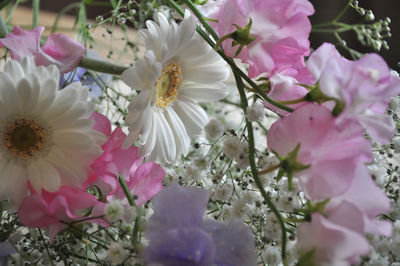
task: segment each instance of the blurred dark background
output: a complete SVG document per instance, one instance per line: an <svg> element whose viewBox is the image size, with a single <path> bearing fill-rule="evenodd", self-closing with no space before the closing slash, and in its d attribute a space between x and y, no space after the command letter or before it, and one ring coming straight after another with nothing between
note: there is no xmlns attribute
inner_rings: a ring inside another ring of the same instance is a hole
<svg viewBox="0 0 400 266"><path fill-rule="evenodd" d="M390 66L392 68L400 72L400 67L398 63L400 60L400 0L359 0L359 5L364 8L372 10L375 17L375 21L386 17L390 17L391 21L390 25L392 37L386 40L391 50L381 49L379 53L383 56ZM332 21L349 0L310 0L317 11L314 15L310 18L313 24L317 24ZM62 0L41 0L40 5L41 9L55 12L59 12L62 8L72 3L80 1ZM324 42L330 42L338 44L332 33L311 33L310 39L312 48L316 48ZM365 53L375 51L371 48L365 48L358 42L355 34L351 32L340 35L345 39L348 46ZM88 6L87 9L88 18L94 19L96 16L108 13L112 7L102 6ZM341 21L348 23L362 23L366 20L352 9L349 9ZM91 0L91 2L100 2L104 3L108 0ZM347 58L349 55L343 48L341 51ZM31 1L27 1L25 5L31 5ZM72 11L70 15L75 15ZM124 0L124 3L128 1Z"/></svg>

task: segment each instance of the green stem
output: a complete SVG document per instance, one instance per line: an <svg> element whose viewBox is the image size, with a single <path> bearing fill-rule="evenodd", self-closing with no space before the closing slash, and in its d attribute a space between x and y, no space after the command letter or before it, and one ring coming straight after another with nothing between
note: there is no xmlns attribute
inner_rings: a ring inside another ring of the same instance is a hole
<svg viewBox="0 0 400 266"><path fill-rule="evenodd" d="M40 0L33 0L32 7L33 11L33 15L32 28L34 28L38 25L38 21L40 6Z"/></svg>
<svg viewBox="0 0 400 266"><path fill-rule="evenodd" d="M40 228L38 228L39 233L42 239L43 244L45 248L50 261L50 264L53 266L54 266L53 260L48 247L47 243L45 241L44 237Z"/></svg>
<svg viewBox="0 0 400 266"><path fill-rule="evenodd" d="M5 22L8 23L10 20L12 16L12 15L19 4L21 0L17 0L11 9L10 13L8 15L8 17L7 17Z"/></svg>
<svg viewBox="0 0 400 266"><path fill-rule="evenodd" d="M0 37L3 38L7 35L8 31L8 30L4 21L3 18L2 14L0 12Z"/></svg>
<svg viewBox="0 0 400 266"><path fill-rule="evenodd" d="M75 8L79 8L81 4L80 2L75 2L73 3L72 3L63 8L57 15L54 23L51 30L52 33L56 32L59 21L62 16L69 11Z"/></svg>
<svg viewBox="0 0 400 266"><path fill-rule="evenodd" d="M285 225L283 219L278 210L273 203L271 199L267 194L258 175L257 167L255 161L255 143L253 130L252 123L246 119L246 125L248 134L249 154L249 159L251 170L253 177L258 189L259 189L262 196L266 202L268 206L277 218L281 228L282 240L282 244L281 253L282 261L285 266L287 265L286 260L286 252L287 234ZM242 104L243 111L246 113L246 111L248 104L246 96L242 79L237 72L233 71Z"/></svg>
<svg viewBox="0 0 400 266"><path fill-rule="evenodd" d="M141 221L140 220L141 213L141 209L137 206L131 193L125 181L121 175L119 175L118 180L122 188L124 193L127 198L130 205L136 207L137 211L137 215L132 233L133 237L132 239L134 244L139 243L140 243L139 229Z"/></svg>
<svg viewBox="0 0 400 266"><path fill-rule="evenodd" d="M128 69L128 67L121 66L110 63L103 61L90 58L86 57L83 57L80 62L79 66L87 69L99 72L111 74L116 75L121 75L124 71Z"/></svg>
<svg viewBox="0 0 400 266"><path fill-rule="evenodd" d="M342 18L342 17L350 6L350 3L354 1L352 0L350 0L344 8L333 20L333 22L337 22L338 20Z"/></svg>
<svg viewBox="0 0 400 266"><path fill-rule="evenodd" d="M128 201L130 205L136 207L136 204L132 195L124 179L121 175L119 175L118 180Z"/></svg>
<svg viewBox="0 0 400 266"><path fill-rule="evenodd" d="M284 101L277 101L281 104L287 105L300 103L308 100L304 99L306 98L304 97L301 98L292 100Z"/></svg>

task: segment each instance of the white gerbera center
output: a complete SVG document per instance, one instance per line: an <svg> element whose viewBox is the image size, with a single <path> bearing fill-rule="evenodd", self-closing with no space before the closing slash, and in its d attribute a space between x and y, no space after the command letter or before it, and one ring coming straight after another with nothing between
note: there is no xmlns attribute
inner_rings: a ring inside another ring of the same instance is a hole
<svg viewBox="0 0 400 266"><path fill-rule="evenodd" d="M155 84L156 92L156 98L155 102L156 106L163 108L168 106L172 102L173 102L178 93L183 75L180 68L177 64L169 64L163 69L159 78Z"/></svg>
<svg viewBox="0 0 400 266"><path fill-rule="evenodd" d="M8 124L4 133L3 139L3 143L6 149L13 155L18 158L23 159L29 159L34 156L38 153L43 150L46 145L47 137L46 131L44 127L40 125L37 121L21 118L22 119L17 119Z"/></svg>

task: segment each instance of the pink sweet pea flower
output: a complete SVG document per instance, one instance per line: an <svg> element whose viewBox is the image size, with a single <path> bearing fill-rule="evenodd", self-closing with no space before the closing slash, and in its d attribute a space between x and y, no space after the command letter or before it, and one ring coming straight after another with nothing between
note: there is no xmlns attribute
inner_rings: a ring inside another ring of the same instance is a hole
<svg viewBox="0 0 400 266"><path fill-rule="evenodd" d="M274 73L269 79L271 85L271 89L268 94L270 98L276 101L284 101L297 100L302 98L308 93L308 89L300 84L312 85L316 82L306 67L298 70L291 68L285 69L281 71ZM274 106L266 101L263 102L264 106L269 109L281 115L287 115L290 113ZM305 102L294 104L287 104L288 107L295 109L307 103Z"/></svg>
<svg viewBox="0 0 400 266"><path fill-rule="evenodd" d="M346 120L351 119L360 123L364 127L374 140L382 144L386 143L391 140L395 132L395 126L392 118L384 113L388 107L391 97L400 94L400 79L391 75L389 68L383 59L377 54L368 54L356 61L351 61L346 59L341 56L332 44L325 43L314 52L310 57L307 63L307 67L319 83L320 90L326 95L340 100L346 106L336 121L339 127L343 129Z"/></svg>
<svg viewBox="0 0 400 266"><path fill-rule="evenodd" d="M53 243L56 234L69 226L65 223L98 216L103 214L104 204L98 201L93 195L86 193L86 189L77 189L64 186L58 191L53 193L42 190L42 194L33 194L24 198L19 206L18 213L19 219L22 224L29 227L40 228L46 228L49 230L50 240ZM103 220L99 218L88 219L90 222L94 222L107 227L109 225ZM90 216L84 215L87 210L93 206Z"/></svg>
<svg viewBox="0 0 400 266"><path fill-rule="evenodd" d="M298 246L301 252L309 252L314 250L312 260L315 265L349 266L360 262L360 256L367 254L370 250L370 246L366 238L357 232L335 223L330 218L326 218L318 213L313 213L311 223L302 223L297 227ZM357 219L358 224L362 227L362 220Z"/></svg>
<svg viewBox="0 0 400 266"><path fill-rule="evenodd" d="M355 170L358 164L372 160L371 144L365 139L363 128L357 123L350 121L347 122L345 131L338 130L335 123L335 118L327 108L313 103L309 103L300 107L286 117L279 120L272 125L268 133L267 140L269 149L277 153L282 156L287 156L290 152L294 151L297 145L300 144L297 161L304 165L311 165L306 169L295 173L295 176L299 178L300 183L307 197L312 200L322 200L343 194L351 186L355 174Z"/></svg>
<svg viewBox="0 0 400 266"><path fill-rule="evenodd" d="M392 224L387 221L381 221L376 219L377 216L390 211L390 201L386 195L379 188L374 182L371 177L368 170L365 165L359 165L356 170L354 179L349 189L343 194L330 200L325 209L330 218L336 221L336 223L349 228L360 233L360 234L369 233L378 234L390 237L392 232ZM362 220L363 226L353 225L354 218L349 218L350 216L354 216L355 212ZM345 203L347 211L343 210L343 205ZM342 209L341 212L337 209Z"/></svg>
<svg viewBox="0 0 400 266"><path fill-rule="evenodd" d="M96 121L94 128L105 134L109 139L102 147L104 152L102 156L93 162L92 167L94 172L89 179L89 183L93 183L100 188L103 194L107 196L107 200L111 200L115 198L122 199L128 204L124 193L118 181L118 176L121 175L127 184L131 192L136 198L135 203L140 206L157 194L162 188L162 180L165 176L165 172L161 166L153 162L142 163L143 158L138 156L138 148L133 146L127 149L120 149L126 137L121 128L117 127L110 136L111 126L108 118L96 112L92 115L92 119Z"/></svg>
<svg viewBox="0 0 400 266"><path fill-rule="evenodd" d="M44 26L39 26L29 31L23 30L17 26L15 26L12 32L8 33L5 38L0 38L0 47L5 46L11 51L11 57L18 61L24 57L29 56L33 56L37 66L41 65L46 66L54 63L59 69L61 73L66 73L72 71L79 63L85 53L86 48L82 45L74 41L64 34L50 34L44 46L40 47L40 39L44 30Z"/></svg>
<svg viewBox="0 0 400 266"><path fill-rule="evenodd" d="M307 0L251 0L247 1L233 0L223 0L221 7L215 14L210 14L211 17L217 19L219 23L211 23L221 37L230 33L236 30L235 24L241 27L245 26L249 23L249 19L252 18L252 26L250 32L256 39L242 50L238 56L244 62L249 64L249 76L253 78L265 72L269 76L275 72L287 68L301 69L304 65L304 61L303 57L309 54L309 42L308 38L311 30L311 26L308 16L312 15L314 11L312 4ZM222 43L225 53L233 58L239 46L232 47L232 39L228 39Z"/></svg>

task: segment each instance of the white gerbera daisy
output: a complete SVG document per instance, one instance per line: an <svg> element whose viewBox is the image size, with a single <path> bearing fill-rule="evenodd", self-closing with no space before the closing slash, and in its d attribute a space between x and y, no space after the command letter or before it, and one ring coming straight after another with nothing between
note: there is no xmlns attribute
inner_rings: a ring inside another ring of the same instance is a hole
<svg viewBox="0 0 400 266"><path fill-rule="evenodd" d="M3 70L0 75L0 200L10 199L13 205L17 205L26 194L28 181L34 190L40 193L42 189L52 192L57 191L62 185L79 186L86 181L89 167L92 160L103 152L97 143L104 141L104 135L92 129L94 122L89 119L94 110L93 104L87 102L88 89L77 83L71 84L60 92L58 88L60 75L56 66L36 67L32 58L23 58L20 63L13 60L6 62Z"/></svg>
<svg viewBox="0 0 400 266"><path fill-rule="evenodd" d="M144 58L122 74L123 81L132 88L140 91L139 95L132 101L128 108L128 115L126 121L129 126L129 134L125 142L124 147L132 145L140 134L140 156L147 156L152 160L170 163L180 154L186 155L189 149L191 136L199 134L208 121L208 117L205 111L197 103L203 101L217 100L226 96L227 92L223 83L227 79L229 72L226 64L210 46L195 32L196 26L196 19L187 11L183 20L178 26L174 21L170 24L162 13L158 14L159 25L151 21L147 21L147 30L142 30L138 33L148 49Z"/></svg>

